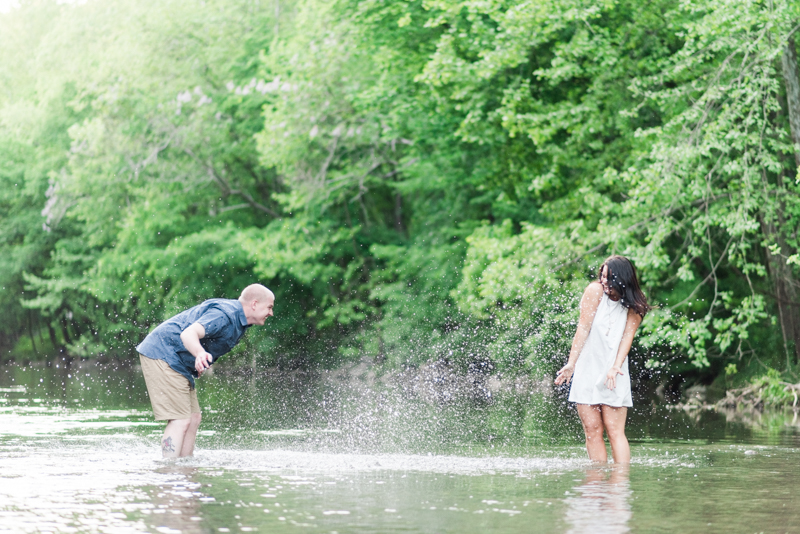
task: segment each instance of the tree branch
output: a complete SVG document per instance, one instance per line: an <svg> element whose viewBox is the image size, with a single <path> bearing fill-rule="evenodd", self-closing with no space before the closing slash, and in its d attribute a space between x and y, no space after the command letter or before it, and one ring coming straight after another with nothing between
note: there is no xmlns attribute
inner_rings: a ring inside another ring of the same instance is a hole
<svg viewBox="0 0 800 534"><path fill-rule="evenodd" d="M229 183L216 172L212 165L202 161L194 154L192 150L188 148L184 148L184 152L192 158L197 163L206 168L209 175L221 188L224 196L234 195L241 196L249 206L257 210L267 214L275 218L281 218L278 213L258 202L246 191L239 189L232 189Z"/></svg>

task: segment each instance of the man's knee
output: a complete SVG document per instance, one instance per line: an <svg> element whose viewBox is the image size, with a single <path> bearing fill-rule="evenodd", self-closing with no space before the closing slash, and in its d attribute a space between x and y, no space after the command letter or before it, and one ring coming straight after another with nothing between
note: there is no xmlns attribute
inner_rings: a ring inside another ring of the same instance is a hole
<svg viewBox="0 0 800 534"><path fill-rule="evenodd" d="M177 430L185 432L189 428L192 423L191 417L186 419L173 419L168 421L168 427Z"/></svg>
<svg viewBox="0 0 800 534"><path fill-rule="evenodd" d="M200 413L192 413L191 415L190 422L190 426L194 427L198 427L199 426L202 419L202 414Z"/></svg>

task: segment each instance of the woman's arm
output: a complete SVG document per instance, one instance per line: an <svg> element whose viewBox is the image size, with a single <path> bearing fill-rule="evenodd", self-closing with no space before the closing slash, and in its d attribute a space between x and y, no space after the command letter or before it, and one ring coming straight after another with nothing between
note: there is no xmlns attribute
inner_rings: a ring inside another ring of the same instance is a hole
<svg viewBox="0 0 800 534"><path fill-rule="evenodd" d="M573 341L568 361L564 367L558 371L555 384L559 385L565 382L569 384L571 380L575 365L588 337L594 318L603 295L603 288L599 282L592 282L586 289L582 297L580 304L580 316L578 326Z"/></svg>
<svg viewBox="0 0 800 534"><path fill-rule="evenodd" d="M628 355L635 333L642 321L642 317L630 307L627 314L625 328L614 364L608 372L606 380L606 386L610 389L615 389L616 375L622 374L621 367Z"/></svg>

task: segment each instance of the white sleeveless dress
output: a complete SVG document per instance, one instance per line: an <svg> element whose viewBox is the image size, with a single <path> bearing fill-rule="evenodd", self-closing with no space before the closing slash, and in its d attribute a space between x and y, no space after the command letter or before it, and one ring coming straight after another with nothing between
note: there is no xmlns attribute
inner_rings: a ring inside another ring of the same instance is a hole
<svg viewBox="0 0 800 534"><path fill-rule="evenodd" d="M569 401L581 404L595 405L602 404L615 407L632 407L630 377L628 369L628 357L621 366L622 375L617 375L615 389L609 390L606 386L606 376L615 361L626 323L628 310L617 301L613 301L604 293L600 302L585 344L576 363L570 388Z"/></svg>

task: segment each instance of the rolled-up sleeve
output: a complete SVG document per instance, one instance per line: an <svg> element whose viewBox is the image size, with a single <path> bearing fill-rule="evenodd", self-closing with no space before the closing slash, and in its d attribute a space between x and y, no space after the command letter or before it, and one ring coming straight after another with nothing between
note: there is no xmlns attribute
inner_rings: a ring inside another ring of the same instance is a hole
<svg viewBox="0 0 800 534"><path fill-rule="evenodd" d="M221 309L211 308L206 311L202 316L198 318L196 322L200 323L204 327L205 333L205 337L211 338L215 338L226 334L226 329L231 320Z"/></svg>

